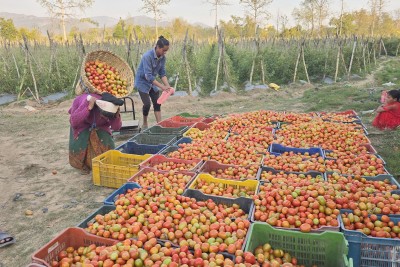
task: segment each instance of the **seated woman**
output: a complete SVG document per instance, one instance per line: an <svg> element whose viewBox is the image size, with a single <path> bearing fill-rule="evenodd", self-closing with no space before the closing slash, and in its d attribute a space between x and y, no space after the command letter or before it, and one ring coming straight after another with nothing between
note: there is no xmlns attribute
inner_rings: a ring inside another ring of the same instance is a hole
<svg viewBox="0 0 400 267"><path fill-rule="evenodd" d="M83 174L89 173L92 166L92 159L97 156L115 147L114 141L111 135L111 130L120 130L122 123L119 111L119 106L123 105L123 100L117 98L108 93L102 93L98 92L99 94L94 93L88 94L83 94L76 97L69 111L70 117L70 122L69 161L71 166L81 170Z"/></svg>
<svg viewBox="0 0 400 267"><path fill-rule="evenodd" d="M400 126L400 90L391 90L387 93L387 97L385 103L379 107L378 107L376 111L379 114L375 118L372 123L373 126L381 130L390 129L394 129Z"/></svg>

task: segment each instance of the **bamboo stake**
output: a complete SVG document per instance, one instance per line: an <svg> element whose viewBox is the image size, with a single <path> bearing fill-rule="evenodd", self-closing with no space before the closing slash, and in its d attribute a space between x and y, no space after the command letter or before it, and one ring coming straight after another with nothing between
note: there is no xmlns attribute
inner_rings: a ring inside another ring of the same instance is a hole
<svg viewBox="0 0 400 267"><path fill-rule="evenodd" d="M17 73L18 78L20 78L20 74L17 62L16 63L16 59L13 53L11 51L11 53L13 60Z"/></svg>
<svg viewBox="0 0 400 267"><path fill-rule="evenodd" d="M306 77L309 84L310 82L310 81L307 68L305 60L304 49L304 48L303 44L301 48L302 52L302 58L303 64L305 71Z"/></svg>
<svg viewBox="0 0 400 267"><path fill-rule="evenodd" d="M381 38L382 47L383 47L385 54L386 58L388 56L387 52L383 39Z"/></svg>
<svg viewBox="0 0 400 267"><path fill-rule="evenodd" d="M300 59L301 54L301 50L299 48L299 50L295 66L294 76L293 79L293 83L295 83L297 74L298 66Z"/></svg>
<svg viewBox="0 0 400 267"><path fill-rule="evenodd" d="M32 66L31 61L28 45L27 39L25 35L23 35L24 45L25 43L26 58L29 68L32 78L33 81L35 94L32 94L35 99L39 104L40 102L39 96L36 80Z"/></svg>
<svg viewBox="0 0 400 267"><path fill-rule="evenodd" d="M184 63L185 68L187 76L189 89L189 94L192 95L191 77L191 73L189 63L187 57L187 50L186 50L188 34L188 30L187 28L184 40L183 48L182 52Z"/></svg>
<svg viewBox="0 0 400 267"><path fill-rule="evenodd" d="M366 63L365 54L366 46L364 43L362 50L363 65L364 69L364 73L367 73Z"/></svg>
<svg viewBox="0 0 400 267"><path fill-rule="evenodd" d="M219 46L218 44L219 54L217 65L217 69L215 83L214 91L216 92L218 87L218 86L219 70L221 61L222 53L222 49L220 48L220 44ZM219 42L217 43L219 44Z"/></svg>
<svg viewBox="0 0 400 267"><path fill-rule="evenodd" d="M357 38L358 37L354 36L354 40L352 52L349 66L348 71L348 78L350 78L351 71L354 57L354 55L357 43Z"/></svg>
<svg viewBox="0 0 400 267"><path fill-rule="evenodd" d="M260 62L261 66L262 78L262 83L265 85L266 84L265 77L264 65L264 61L262 58Z"/></svg>
<svg viewBox="0 0 400 267"><path fill-rule="evenodd" d="M341 51L341 46L339 42L338 49L336 60L336 66L334 80L335 84L337 81L338 74L339 68L339 63Z"/></svg>
<svg viewBox="0 0 400 267"><path fill-rule="evenodd" d="M373 40L373 46L372 44L373 54L374 64L376 67L376 57L375 44L375 40Z"/></svg>

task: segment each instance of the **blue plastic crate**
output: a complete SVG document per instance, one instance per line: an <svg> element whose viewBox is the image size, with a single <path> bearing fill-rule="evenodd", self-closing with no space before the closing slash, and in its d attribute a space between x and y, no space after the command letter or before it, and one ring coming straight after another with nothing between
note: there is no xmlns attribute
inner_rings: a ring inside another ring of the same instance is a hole
<svg viewBox="0 0 400 267"><path fill-rule="evenodd" d="M325 173L323 173L315 171L310 171L306 172L283 172L289 174L291 173L299 175L300 174L309 175L314 178L318 176L321 176L324 181L328 181L327 180ZM262 166L257 174L257 179L264 182L268 182L270 181L262 180L261 179L261 175L263 171L272 172L272 174L276 174L282 172L282 170L277 170L273 168L269 167Z"/></svg>
<svg viewBox="0 0 400 267"><path fill-rule="evenodd" d="M161 154L166 156L170 153L174 151L176 151L180 148L178 146L172 145L173 146L168 146L163 149L156 154Z"/></svg>
<svg viewBox="0 0 400 267"><path fill-rule="evenodd" d="M118 195L123 194L125 194L129 188L130 189L141 188L141 187L139 184L135 183L126 183L116 190L105 199L103 203L105 204L103 205L114 205L116 199Z"/></svg>
<svg viewBox="0 0 400 267"><path fill-rule="evenodd" d="M309 155L314 155L318 153L318 154L324 158L325 158L324 153L322 149L318 147L306 148L300 148L290 147L275 143L272 143L269 148L269 152L273 153L277 153L281 154L285 152L290 152L299 153L304 155L305 153L309 153Z"/></svg>
<svg viewBox="0 0 400 267"><path fill-rule="evenodd" d="M206 201L210 199L217 204L223 204L229 206L233 206L231 205L236 204L249 216L247 218L250 222L251 212L253 210L254 204L253 200L249 198L242 197L236 198L229 198L218 196L208 195L204 194L198 190L187 188L183 194L183 196L194 198L198 201Z"/></svg>
<svg viewBox="0 0 400 267"><path fill-rule="evenodd" d="M173 144L175 146L179 146L179 144L188 143L192 143L192 139L189 137L182 137Z"/></svg>
<svg viewBox="0 0 400 267"><path fill-rule="evenodd" d="M113 205L104 205L92 213L85 219L78 224L77 227L82 228L86 228L88 227L88 223L94 221L94 219L97 214L104 215L116 209L117 208Z"/></svg>
<svg viewBox="0 0 400 267"><path fill-rule="evenodd" d="M369 181L380 181L389 180L392 185L396 185L399 190L400 188L400 184L392 175L388 174L380 174L376 176L360 176L362 177ZM335 172L325 172L327 179L329 174L330 175L334 173ZM349 174L342 174L338 173L340 174L338 175L349 176Z"/></svg>
<svg viewBox="0 0 400 267"><path fill-rule="evenodd" d="M349 244L349 255L353 260L354 266L365 267L389 267L400 266L400 239L380 238L368 236L361 232L345 229L343 223L341 216L339 216L339 224L344 235ZM400 218L397 218L389 216L393 222L399 222ZM348 212L350 210L341 210L341 213ZM378 216L379 220L382 216Z"/></svg>
<svg viewBox="0 0 400 267"><path fill-rule="evenodd" d="M151 145L139 144L133 141L129 141L121 145L114 149L123 153L130 154L142 155L149 154L156 154L160 151L166 147L166 145Z"/></svg>

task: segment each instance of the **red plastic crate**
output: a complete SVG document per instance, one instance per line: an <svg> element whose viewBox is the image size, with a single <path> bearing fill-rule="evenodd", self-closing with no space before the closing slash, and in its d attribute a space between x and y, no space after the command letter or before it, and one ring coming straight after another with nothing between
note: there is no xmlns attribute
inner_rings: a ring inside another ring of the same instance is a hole
<svg viewBox="0 0 400 267"><path fill-rule="evenodd" d="M158 125L167 128L176 128L184 126L190 126L190 127L194 125L196 123L194 122L181 122L173 121L169 119L167 119L158 123Z"/></svg>
<svg viewBox="0 0 400 267"><path fill-rule="evenodd" d="M192 128L196 128L202 131L204 131L206 129L210 128L211 126L210 124L203 122L198 122L192 126Z"/></svg>
<svg viewBox="0 0 400 267"><path fill-rule="evenodd" d="M118 241L101 237L87 233L84 229L79 228L75 227L71 227L66 229L63 231L32 255L32 263L37 263L46 266L50 267L53 260L58 260L58 253L63 250L70 246L76 249L82 246L88 246L91 244L96 244L96 246L109 246L113 245L118 242Z"/></svg>
<svg viewBox="0 0 400 267"><path fill-rule="evenodd" d="M140 168L144 168L148 167L156 169L154 166L161 163L168 161L168 162L181 163L189 164L193 163L197 164L192 168L183 171L195 172L202 164L202 160L198 159L190 160L179 159L173 158L169 158L163 155L157 154L156 154L146 160L139 165ZM157 170L162 171L167 171L165 170L161 170L157 169ZM173 170L176 171L182 171L180 170Z"/></svg>
<svg viewBox="0 0 400 267"><path fill-rule="evenodd" d="M183 123L191 123L191 124L199 122L204 120L206 118L202 117L194 118L178 116L178 115L170 118L168 119L174 122Z"/></svg>

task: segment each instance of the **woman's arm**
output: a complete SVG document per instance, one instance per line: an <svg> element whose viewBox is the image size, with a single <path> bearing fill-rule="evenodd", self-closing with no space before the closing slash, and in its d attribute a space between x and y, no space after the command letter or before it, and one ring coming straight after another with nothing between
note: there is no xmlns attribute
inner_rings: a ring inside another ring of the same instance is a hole
<svg viewBox="0 0 400 267"><path fill-rule="evenodd" d="M84 124L90 113L89 106L90 103L86 100L86 96L84 95L75 99L69 112L71 114L70 119L71 127L76 128L81 125ZM95 101L94 97L92 101Z"/></svg>

